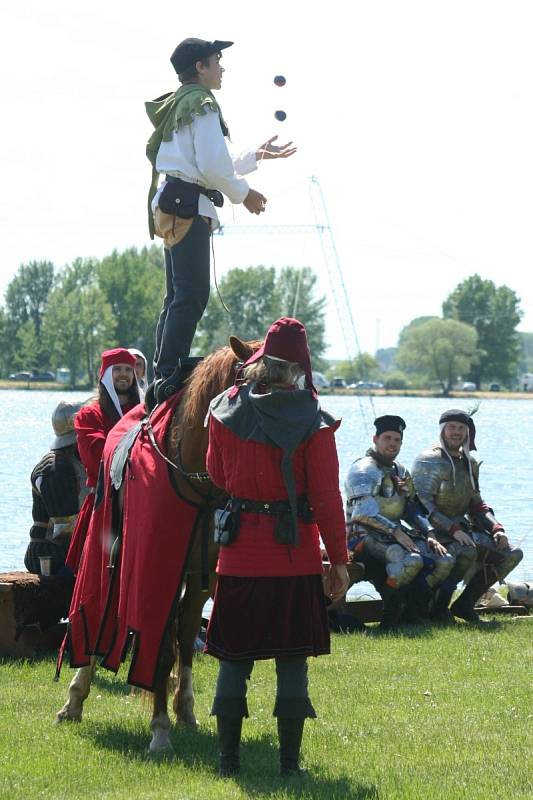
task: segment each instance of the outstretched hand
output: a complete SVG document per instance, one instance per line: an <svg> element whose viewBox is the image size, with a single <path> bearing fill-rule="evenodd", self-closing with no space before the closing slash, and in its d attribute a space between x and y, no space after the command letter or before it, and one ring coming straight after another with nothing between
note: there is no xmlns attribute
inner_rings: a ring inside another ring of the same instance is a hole
<svg viewBox="0 0 533 800"><path fill-rule="evenodd" d="M256 152L256 160L258 161L271 159L284 158L290 157L297 152L297 147L292 147L292 141L282 145L277 145L273 144L278 137L277 134L259 146Z"/></svg>

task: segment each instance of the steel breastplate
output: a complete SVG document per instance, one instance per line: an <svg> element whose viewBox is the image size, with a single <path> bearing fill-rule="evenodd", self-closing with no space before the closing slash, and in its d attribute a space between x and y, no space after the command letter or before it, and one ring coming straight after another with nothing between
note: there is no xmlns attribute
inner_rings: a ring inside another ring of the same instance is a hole
<svg viewBox="0 0 533 800"><path fill-rule="evenodd" d="M471 484L468 468L464 459L455 459L455 485L453 482L453 474L450 469L448 477L443 478L438 488L435 500L438 510L450 518L461 517L467 512L475 492Z"/></svg>
<svg viewBox="0 0 533 800"><path fill-rule="evenodd" d="M398 494L392 476L392 470L383 468L384 476L380 486L379 491L375 498L378 504L380 514L395 522L400 520L405 509L406 497Z"/></svg>

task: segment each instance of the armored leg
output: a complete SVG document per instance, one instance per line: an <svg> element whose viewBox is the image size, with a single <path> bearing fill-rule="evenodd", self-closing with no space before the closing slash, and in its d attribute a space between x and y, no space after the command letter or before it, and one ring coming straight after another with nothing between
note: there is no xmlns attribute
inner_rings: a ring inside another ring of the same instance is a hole
<svg viewBox="0 0 533 800"><path fill-rule="evenodd" d="M476 531L472 534L478 554L478 561L485 563L490 564L497 576L497 580L501 581L519 564L523 557L523 551L518 548L505 547L499 550L494 539L488 534Z"/></svg>

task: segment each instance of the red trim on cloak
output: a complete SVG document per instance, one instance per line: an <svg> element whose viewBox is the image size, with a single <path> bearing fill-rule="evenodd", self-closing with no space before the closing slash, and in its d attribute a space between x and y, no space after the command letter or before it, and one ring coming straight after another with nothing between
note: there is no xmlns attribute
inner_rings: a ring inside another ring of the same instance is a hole
<svg viewBox="0 0 533 800"><path fill-rule="evenodd" d="M170 611L180 588L188 550L199 512L198 507L180 498L172 487L167 464L155 451L146 432L142 431L133 445L123 478L124 494L122 542L119 561L114 570L108 568L110 547L114 538L111 530L114 492L110 490L109 472L113 453L122 435L143 417L143 407L138 406L118 423L109 434L104 451L104 499L94 510L71 605L69 633L72 666L87 665L92 653L104 656L103 665L116 672L127 648L130 632L135 633L132 663L128 678L129 683L149 689L153 688L160 648ZM155 409L151 417L151 424L158 446L165 453L165 437L175 409L181 397L181 393Z"/></svg>

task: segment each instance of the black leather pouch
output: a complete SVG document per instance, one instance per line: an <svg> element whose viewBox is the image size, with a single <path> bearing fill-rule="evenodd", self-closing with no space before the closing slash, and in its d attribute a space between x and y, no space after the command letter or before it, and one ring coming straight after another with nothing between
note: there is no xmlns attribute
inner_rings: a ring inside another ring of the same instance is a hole
<svg viewBox="0 0 533 800"><path fill-rule="evenodd" d="M191 219L198 214L198 201L200 194L199 187L195 184L177 179L166 183L158 199L158 207L165 213L177 216L184 219Z"/></svg>

